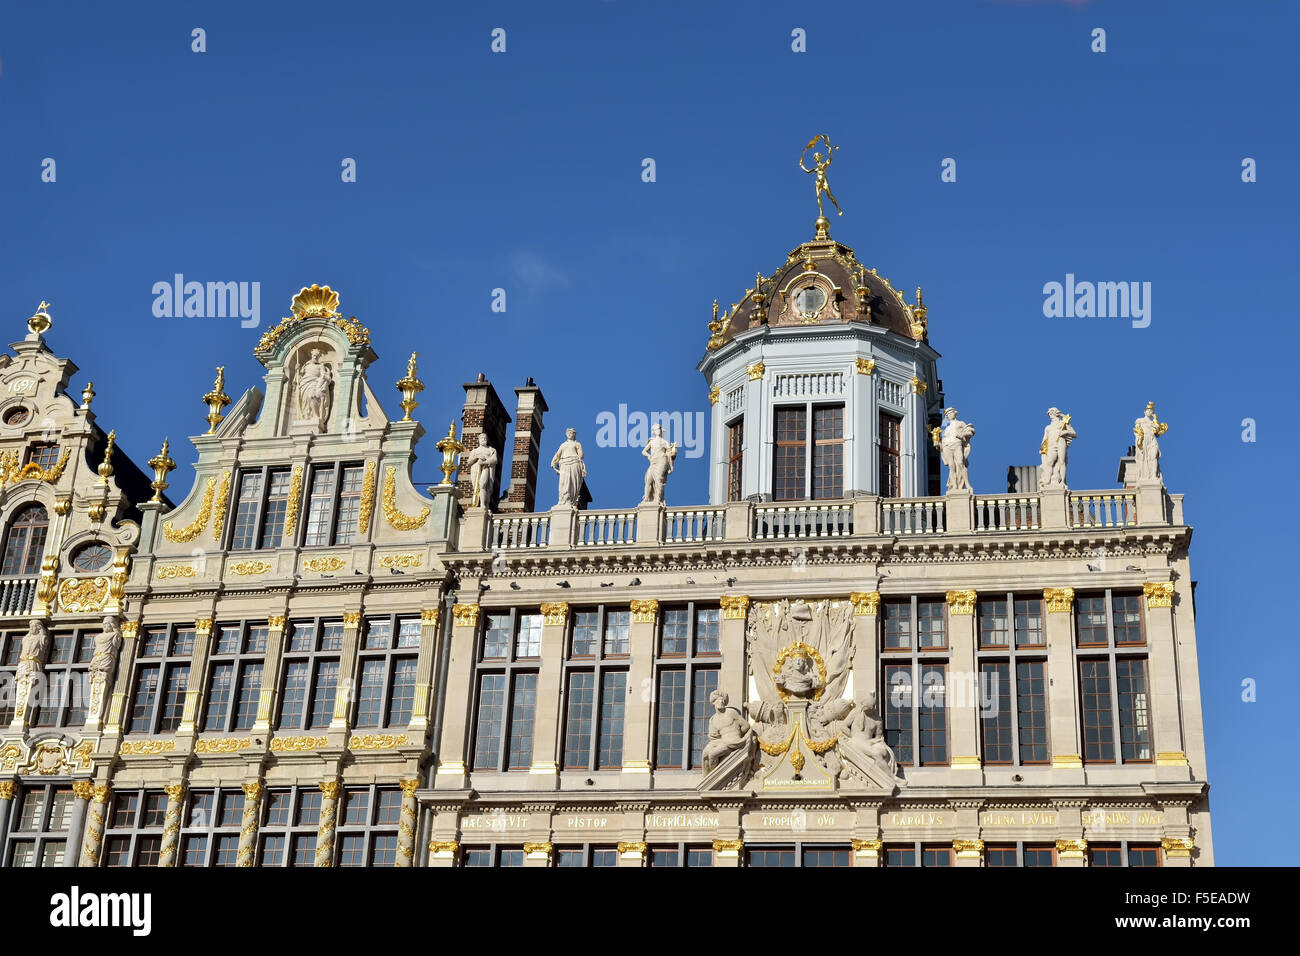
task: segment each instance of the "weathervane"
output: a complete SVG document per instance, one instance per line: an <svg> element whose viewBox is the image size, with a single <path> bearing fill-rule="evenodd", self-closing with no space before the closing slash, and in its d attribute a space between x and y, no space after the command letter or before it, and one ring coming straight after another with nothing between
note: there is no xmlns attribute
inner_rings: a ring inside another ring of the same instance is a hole
<svg viewBox="0 0 1300 956"><path fill-rule="evenodd" d="M833 161L833 152L840 147L832 145L827 134L820 134L812 139L803 150L799 162L800 168L806 173L815 174L814 185L819 214L816 224L818 240L828 238L829 221L824 215L822 200L823 192L835 207L839 216L843 214L829 186L825 171ZM819 141L825 142L826 154L824 160L820 151L813 151L814 168L808 168L805 163L808 152L816 147Z"/></svg>

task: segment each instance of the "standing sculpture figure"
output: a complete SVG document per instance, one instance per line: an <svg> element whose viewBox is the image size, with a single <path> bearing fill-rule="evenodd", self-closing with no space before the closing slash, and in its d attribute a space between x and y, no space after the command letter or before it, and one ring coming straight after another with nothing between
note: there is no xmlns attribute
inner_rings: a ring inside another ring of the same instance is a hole
<svg viewBox="0 0 1300 956"><path fill-rule="evenodd" d="M1061 413L1059 409L1052 407L1047 412L1050 422L1045 428L1040 449L1041 461L1039 473L1039 488L1065 487L1068 458L1068 446L1078 434L1070 424L1070 415Z"/></svg>
<svg viewBox="0 0 1300 956"><path fill-rule="evenodd" d="M463 465L469 465L472 494L471 507L490 507L495 486L495 479L499 458L495 448L491 447L485 434L480 433L477 446L463 459Z"/></svg>
<svg viewBox="0 0 1300 956"><path fill-rule="evenodd" d="M825 171L833 161L833 152L840 147L832 145L825 133L813 138L805 148L799 162L800 168L806 173L815 174L814 182L817 202L820 218L824 218L822 199L823 192L834 205L839 216L843 214L829 186ZM820 152L813 152L814 167L810 169L804 163L808 150L813 148L820 140L824 141L827 148L827 154L824 161Z"/></svg>
<svg viewBox="0 0 1300 956"><path fill-rule="evenodd" d="M1168 429L1168 424L1159 422L1156 415L1153 402L1148 402L1143 418L1137 419L1134 426L1137 473L1138 480L1161 480L1159 437L1164 435Z"/></svg>
<svg viewBox="0 0 1300 956"><path fill-rule="evenodd" d="M884 737L883 723L875 716L876 696L874 692L867 692L857 703L847 725L842 733L857 745L880 766L893 776L897 776L897 760Z"/></svg>
<svg viewBox="0 0 1300 956"><path fill-rule="evenodd" d="M955 408L949 407L944 412L946 423L941 429L936 428L932 437L934 444L940 450L942 462L949 468L947 491L969 490L968 466L970 451L970 440L976 432L973 425L960 421Z"/></svg>
<svg viewBox="0 0 1300 956"><path fill-rule="evenodd" d="M90 679L90 697L87 709L88 717L97 720L103 717L104 703L107 698L107 690L115 669L118 650L121 644L121 636L117 618L110 615L103 618L101 633L96 636L93 655L88 667Z"/></svg>
<svg viewBox="0 0 1300 956"><path fill-rule="evenodd" d="M50 636L43 623L37 619L32 619L29 624L28 630L21 640L19 663L15 673L15 679L19 681L32 676L43 669Z"/></svg>
<svg viewBox="0 0 1300 956"><path fill-rule="evenodd" d="M299 420L314 422L323 431L327 425L330 409L330 393L332 382L332 368L328 363L321 361L322 349L314 347L310 353L310 359L299 368L297 376L296 393Z"/></svg>
<svg viewBox="0 0 1300 956"><path fill-rule="evenodd" d="M559 489L557 506L575 508L579 506L582 487L587 473L584 461L582 445L576 440L576 429L568 428L565 433L566 441L562 443L552 459L551 466L559 475Z"/></svg>
<svg viewBox="0 0 1300 956"><path fill-rule="evenodd" d="M716 711L709 721L708 735L710 740L702 752L702 765L705 772L711 771L734 751L750 745L753 739L753 730L749 723L740 712L728 706L729 698L726 692L716 689L710 694L709 701Z"/></svg>
<svg viewBox="0 0 1300 956"><path fill-rule="evenodd" d="M666 477L672 473L678 448L677 443L670 443L663 438L663 426L657 423L653 426L652 435L643 448L643 455L649 459L650 463L645 474L645 489L642 504L665 504Z"/></svg>

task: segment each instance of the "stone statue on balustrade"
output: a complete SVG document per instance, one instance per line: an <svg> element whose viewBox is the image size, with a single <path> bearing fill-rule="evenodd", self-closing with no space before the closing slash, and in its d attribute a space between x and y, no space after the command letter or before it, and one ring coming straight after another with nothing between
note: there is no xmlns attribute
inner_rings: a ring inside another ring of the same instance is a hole
<svg viewBox="0 0 1300 956"><path fill-rule="evenodd" d="M932 441L940 451L942 461L949 469L947 492L970 490L968 467L970 452L970 441L976 432L973 425L960 421L955 408L949 407L944 412L946 423L941 427L935 427L932 431Z"/></svg>
<svg viewBox="0 0 1300 956"><path fill-rule="evenodd" d="M723 690L714 690L708 700L715 710L708 727L709 742L704 748L702 755L702 766L706 773L712 770L738 750L748 750L754 747L754 732L748 720L736 709L729 706L729 696Z"/></svg>
<svg viewBox="0 0 1300 956"><path fill-rule="evenodd" d="M559 474L559 482L557 507L579 508L582 490L587 473L582 446L576 439L576 430L569 427L566 431L566 441L562 443L551 461L551 467Z"/></svg>
<svg viewBox="0 0 1300 956"><path fill-rule="evenodd" d="M495 488L496 473L499 463L499 458L495 448L489 445L486 434L479 433L477 446L463 460L462 467L468 466L472 493L470 507L491 507Z"/></svg>
<svg viewBox="0 0 1300 956"><path fill-rule="evenodd" d="M642 504L665 504L666 477L672 473L678 446L675 442L670 444L663 436L663 425L656 423L653 427L651 436L643 449L643 456L647 457L650 463L645 474L645 491Z"/></svg>
<svg viewBox="0 0 1300 956"><path fill-rule="evenodd" d="M1143 418L1137 419L1134 426L1137 478L1144 481L1162 481L1160 458L1161 454L1158 439L1166 433L1169 426L1157 419L1153 402L1148 402Z"/></svg>
<svg viewBox="0 0 1300 956"><path fill-rule="evenodd" d="M1068 446L1077 436L1077 432L1071 427L1069 414L1062 414L1059 409L1053 407L1048 410L1049 424L1045 427L1040 448L1041 463L1039 470L1039 487L1043 489L1052 488L1065 488L1068 459Z"/></svg>

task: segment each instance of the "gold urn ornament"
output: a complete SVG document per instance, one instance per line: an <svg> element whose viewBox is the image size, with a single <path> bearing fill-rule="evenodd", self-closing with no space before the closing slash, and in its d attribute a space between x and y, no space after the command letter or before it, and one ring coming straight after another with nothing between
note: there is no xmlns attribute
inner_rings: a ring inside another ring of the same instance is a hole
<svg viewBox="0 0 1300 956"><path fill-rule="evenodd" d="M408 364L406 376L396 382L396 386L403 396L400 405L404 412L403 421L411 421L411 413L417 406L416 395L423 391L425 387L423 382L417 377L417 352L412 352Z"/></svg>
<svg viewBox="0 0 1300 956"><path fill-rule="evenodd" d="M165 438L159 454L150 459L147 464L154 470L155 478L151 485L155 492L151 500L155 502L162 502L161 494L169 485L166 479L169 472L175 469L176 464L169 454L169 439Z"/></svg>
<svg viewBox="0 0 1300 956"><path fill-rule="evenodd" d="M214 434L217 427L224 418L223 409L230 404L231 400L224 390L224 374L225 366L219 366L217 371L214 388L203 396L203 400L210 410L206 419L210 426L207 434Z"/></svg>
<svg viewBox="0 0 1300 956"><path fill-rule="evenodd" d="M439 467L445 476L440 486L449 486L453 484L451 477L459 468L458 457L465 447L456 437L456 426L454 420L450 425L448 434L437 443L436 447L444 456L443 461Z"/></svg>

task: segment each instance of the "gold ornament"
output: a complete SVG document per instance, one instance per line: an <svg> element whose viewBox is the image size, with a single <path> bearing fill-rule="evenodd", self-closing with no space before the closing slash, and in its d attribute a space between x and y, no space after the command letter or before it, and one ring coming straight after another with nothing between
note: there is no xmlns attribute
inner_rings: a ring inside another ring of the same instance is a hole
<svg viewBox="0 0 1300 956"><path fill-rule="evenodd" d="M216 487L216 476L210 476L207 481L198 516L191 524L179 529L174 528L171 522L165 522L163 528L165 537L170 541L178 543L190 542L200 534L211 516L213 499Z"/></svg>
<svg viewBox="0 0 1300 956"><path fill-rule="evenodd" d="M411 421L411 413L418 405L415 396L424 390L424 384L417 376L417 352L412 352L408 362L407 372L406 376L396 382L396 386L403 396L400 405L404 412L403 421Z"/></svg>
<svg viewBox="0 0 1300 956"><path fill-rule="evenodd" d="M396 470L395 466L389 466L386 471L385 481L382 500L385 517L391 527L399 531L407 531L416 530L422 527L430 514L430 510L426 505L418 515L408 516L401 512L396 506Z"/></svg>
<svg viewBox="0 0 1300 956"><path fill-rule="evenodd" d="M165 480L170 472L175 469L176 464L169 454L169 439L165 438L159 454L150 459L147 464L154 470L155 478L151 485L155 492L151 500L155 502L162 502L162 493L170 484Z"/></svg>

